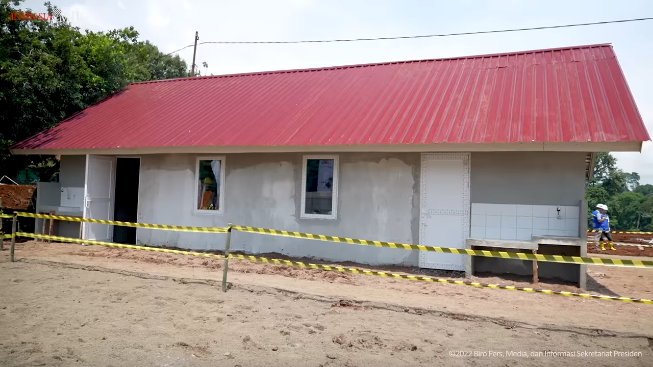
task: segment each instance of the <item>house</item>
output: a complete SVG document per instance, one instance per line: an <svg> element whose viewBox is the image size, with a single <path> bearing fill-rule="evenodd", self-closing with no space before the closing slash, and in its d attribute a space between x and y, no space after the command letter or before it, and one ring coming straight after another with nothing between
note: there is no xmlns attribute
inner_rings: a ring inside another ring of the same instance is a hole
<svg viewBox="0 0 653 367"><path fill-rule="evenodd" d="M579 238L586 230L584 194L595 151L639 152L649 136L610 44L593 45L454 58L201 77L134 83L57 125L10 148L13 154L61 154L61 186L72 209L90 218L195 226L224 226L228 223L353 238L464 248L468 238L522 242L538 235ZM395 264L457 270L465 269L463 256L275 237L235 232L232 249L255 253L275 252L293 256L374 264ZM222 249L222 235L137 229L132 233L100 224L85 224L85 238L197 249Z"/></svg>

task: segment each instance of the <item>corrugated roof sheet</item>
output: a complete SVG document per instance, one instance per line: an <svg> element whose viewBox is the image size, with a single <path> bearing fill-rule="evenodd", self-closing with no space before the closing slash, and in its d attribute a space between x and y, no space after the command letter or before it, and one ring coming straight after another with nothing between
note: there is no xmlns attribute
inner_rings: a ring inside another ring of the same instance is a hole
<svg viewBox="0 0 653 367"><path fill-rule="evenodd" d="M414 61L192 78L136 83L71 117L53 128L16 145L12 149L66 149L213 146L293 146L326 145L463 143L564 142L619 142L648 141L649 137L612 47L607 44L445 59Z"/></svg>

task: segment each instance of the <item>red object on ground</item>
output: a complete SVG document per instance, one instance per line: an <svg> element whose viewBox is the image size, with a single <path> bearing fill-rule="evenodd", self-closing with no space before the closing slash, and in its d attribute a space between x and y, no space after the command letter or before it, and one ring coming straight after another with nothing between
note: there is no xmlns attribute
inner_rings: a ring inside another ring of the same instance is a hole
<svg viewBox="0 0 653 367"><path fill-rule="evenodd" d="M15 145L11 149L70 149L217 146L320 146L394 144L574 142L636 142L650 139L611 45L604 44L532 51L441 59L189 78L131 84L121 91L69 118L55 127Z"/></svg>

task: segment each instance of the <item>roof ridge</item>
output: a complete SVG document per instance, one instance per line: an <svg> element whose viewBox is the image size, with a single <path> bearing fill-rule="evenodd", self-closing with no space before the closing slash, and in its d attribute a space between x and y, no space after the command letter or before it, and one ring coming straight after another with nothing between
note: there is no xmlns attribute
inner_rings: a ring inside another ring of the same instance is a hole
<svg viewBox="0 0 653 367"><path fill-rule="evenodd" d="M215 75L207 76L166 79L138 82L129 84L131 85L170 82L189 81L211 79L217 78L240 77L262 75L279 74L301 72L325 71L341 69L346 69L362 67L378 66L409 63L438 61L453 60L505 56L535 53L539 52L556 51L611 46L611 43L603 43L601 44L596 44L572 46L542 49L528 50L499 53L461 56L414 60L404 60L383 62L362 64L354 64L335 66L297 69L276 70Z"/></svg>

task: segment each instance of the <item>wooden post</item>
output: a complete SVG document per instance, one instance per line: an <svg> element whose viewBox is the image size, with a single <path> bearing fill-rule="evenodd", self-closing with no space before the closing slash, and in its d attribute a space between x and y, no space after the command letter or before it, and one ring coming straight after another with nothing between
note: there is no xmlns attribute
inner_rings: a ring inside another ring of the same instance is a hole
<svg viewBox="0 0 653 367"><path fill-rule="evenodd" d="M15 244L16 234L17 220L17 216L14 214L12 221L12 234L10 250L10 262L14 262L14 254Z"/></svg>
<svg viewBox="0 0 653 367"><path fill-rule="evenodd" d="M0 251L4 251L4 233L2 229L3 227L3 219L1 216L0 218L0 236L2 236L2 238L0 240ZM0 198L0 216L3 214L2 211L2 198Z"/></svg>
<svg viewBox="0 0 653 367"><path fill-rule="evenodd" d="M539 282L538 275L538 265L536 260L534 260L532 261L533 267L533 283L536 284ZM532 250L533 254L535 255L537 254L537 250Z"/></svg>
<svg viewBox="0 0 653 367"><path fill-rule="evenodd" d="M195 77L195 73L194 75L195 69L195 59L196 53L197 41L199 40L198 33L196 30L194 45L193 58L193 59L191 67L191 73L190 77Z"/></svg>
<svg viewBox="0 0 653 367"><path fill-rule="evenodd" d="M223 292L226 292L227 288L227 283L228 265L228 261L230 249L230 248L232 225L233 224L229 223L227 232L225 249L224 254L223 277L222 284L222 288Z"/></svg>
<svg viewBox="0 0 653 367"><path fill-rule="evenodd" d="M41 218L42 220L42 230L41 234L44 235L46 235L46 227L47 219L45 218ZM46 242L46 240L45 239L41 239L38 241L42 242Z"/></svg>
<svg viewBox="0 0 653 367"><path fill-rule="evenodd" d="M48 235L51 236L53 235L54 219L51 218L49 221L49 224ZM49 240L46 242L50 243L53 241ZM54 214L53 212L52 214Z"/></svg>

